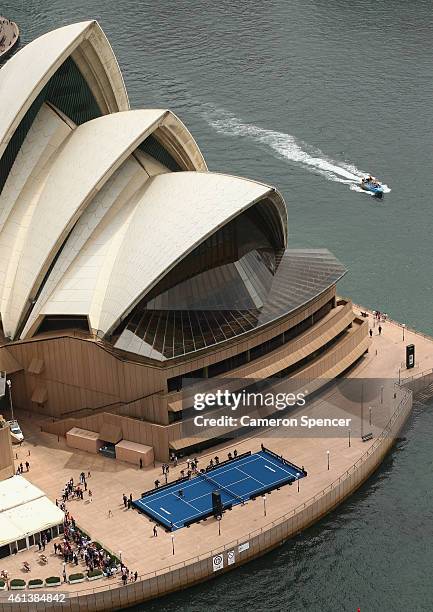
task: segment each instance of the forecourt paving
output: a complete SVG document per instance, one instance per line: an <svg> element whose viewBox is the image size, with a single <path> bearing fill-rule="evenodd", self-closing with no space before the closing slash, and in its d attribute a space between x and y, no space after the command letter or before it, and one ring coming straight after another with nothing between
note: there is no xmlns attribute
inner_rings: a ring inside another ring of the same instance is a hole
<svg viewBox="0 0 433 612"><path fill-rule="evenodd" d="M127 464L69 449L63 439L40 431L40 420L34 416L17 414L27 439L20 449L13 448L18 457L16 464L27 459L30 450L30 472L23 475L44 491L53 501L60 496L61 487L73 476L75 480L81 471L91 471L89 485L93 493L93 502L72 500L67 507L81 527L115 553L122 551L122 558L129 568L143 576L197 556L239 539L246 538L250 532L264 527L288 512L306 502L349 469L374 441L363 443L359 436L352 438L350 448L346 437L313 437L311 431L304 437L245 438L229 445L221 445L198 455L199 468L206 465L216 455L220 456L236 448L239 454L249 451L258 452L262 441L273 451L288 458L297 465L305 467L309 476L301 480L299 493L294 485L273 491L266 500L266 516L261 498L234 507L232 511L224 513L219 536L217 521L212 518L176 532L173 552L171 534L159 529L157 538L152 536L154 524L134 510L125 510L122 501L122 493L138 499L143 491L153 488L155 479L162 479L161 465L141 470ZM398 371L404 358L405 343L415 342L417 352L415 374L433 367L433 340L406 329L403 343L401 326L390 322L382 323L382 336L377 335L377 323L373 330L373 342L370 352L351 373L351 377L398 377ZM35 563L37 553L31 550L1 560L0 569L7 569L11 576L22 577L22 561L29 560L33 570L25 578L44 578L62 571L60 559L49 557L49 569ZM389 413L382 414L379 407L373 414L373 429L376 434L385 423ZM187 465L184 460L175 468L170 468L170 479L178 478ZM87 588L85 584L65 585L63 589L81 591ZM119 578L103 581L112 586ZM328 470L327 459L328 449L330 460ZM109 508L114 515L108 519Z"/></svg>

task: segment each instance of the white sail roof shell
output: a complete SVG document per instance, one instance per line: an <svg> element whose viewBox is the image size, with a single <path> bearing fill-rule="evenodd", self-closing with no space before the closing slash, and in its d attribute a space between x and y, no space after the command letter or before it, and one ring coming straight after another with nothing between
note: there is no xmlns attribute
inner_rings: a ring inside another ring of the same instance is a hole
<svg viewBox="0 0 433 612"><path fill-rule="evenodd" d="M25 114L61 65L71 57L91 91L102 115L78 126L52 103L51 98L44 99L18 149L15 143L14 157L0 194L0 315L5 335L13 339L31 337L45 315L87 316L91 330L101 335L108 334L161 278L198 245L222 226L251 206L266 198L286 243L287 237L287 211L281 196L272 187L246 179L208 172L205 160L193 137L176 115L165 109L130 110L123 79L113 52L99 25L93 20L63 27L38 38L13 56L0 70L0 164L8 143L25 120L34 115Z"/></svg>

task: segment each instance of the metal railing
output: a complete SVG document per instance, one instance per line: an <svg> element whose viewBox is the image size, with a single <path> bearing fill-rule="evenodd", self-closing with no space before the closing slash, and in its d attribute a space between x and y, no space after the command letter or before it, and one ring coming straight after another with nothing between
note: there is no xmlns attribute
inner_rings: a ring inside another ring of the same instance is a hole
<svg viewBox="0 0 433 612"><path fill-rule="evenodd" d="M409 325L402 323L391 318L387 314L386 322L389 322L402 329L402 331L404 327L405 331L411 332L415 334L425 338L433 343L433 336L418 330ZM358 304L353 303L353 307L363 312L368 312L371 316L373 313L373 311Z"/></svg>

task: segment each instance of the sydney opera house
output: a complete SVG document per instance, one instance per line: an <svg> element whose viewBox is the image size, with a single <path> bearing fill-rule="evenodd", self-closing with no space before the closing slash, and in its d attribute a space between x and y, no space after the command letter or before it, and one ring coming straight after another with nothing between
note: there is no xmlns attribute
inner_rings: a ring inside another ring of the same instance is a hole
<svg viewBox="0 0 433 612"><path fill-rule="evenodd" d="M68 25L40 37L15 54L0 70L0 368L11 379L15 407L48 416L46 430L63 436L73 429L109 445L124 441L151 447L156 458L165 461L172 450L180 454L217 442L211 438L199 441L182 436L182 389L187 378L283 379L287 377L333 378L348 370L368 349L368 325L354 315L351 302L336 297L336 284L347 270L328 250L288 249L287 207L276 188L259 182L209 171L198 145L178 116L166 109L130 109L123 78L110 45L96 21Z"/></svg>

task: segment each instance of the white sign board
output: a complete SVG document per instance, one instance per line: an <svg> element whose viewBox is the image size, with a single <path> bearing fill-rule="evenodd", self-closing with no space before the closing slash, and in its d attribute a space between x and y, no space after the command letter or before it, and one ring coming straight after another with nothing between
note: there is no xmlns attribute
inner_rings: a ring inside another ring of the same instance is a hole
<svg viewBox="0 0 433 612"><path fill-rule="evenodd" d="M238 550L240 554L242 552L249 549L249 542L247 542L240 545L239 544Z"/></svg>
<svg viewBox="0 0 433 612"><path fill-rule="evenodd" d="M235 563L235 550L229 550L227 554L227 561L228 565L231 565Z"/></svg>
<svg viewBox="0 0 433 612"><path fill-rule="evenodd" d="M213 560L213 571L215 572L222 569L224 565L224 561L222 553L221 555L217 555L213 557L212 562Z"/></svg>

